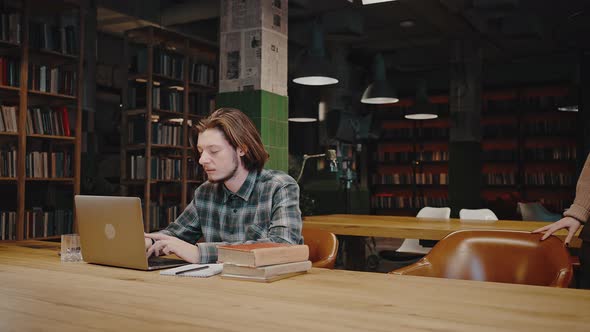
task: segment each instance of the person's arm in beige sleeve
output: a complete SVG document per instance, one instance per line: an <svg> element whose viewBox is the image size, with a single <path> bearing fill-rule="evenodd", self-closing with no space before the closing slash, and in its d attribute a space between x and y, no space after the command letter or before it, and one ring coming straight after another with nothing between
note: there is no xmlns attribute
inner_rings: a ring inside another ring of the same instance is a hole
<svg viewBox="0 0 590 332"><path fill-rule="evenodd" d="M533 231L533 233L543 232L544 234L541 240L544 240L555 232L564 228L568 229L568 234L564 242L567 246L581 225L587 221L590 216L590 153L587 158L577 183L576 190L576 195L573 203L569 209L564 212L564 217L556 222Z"/></svg>

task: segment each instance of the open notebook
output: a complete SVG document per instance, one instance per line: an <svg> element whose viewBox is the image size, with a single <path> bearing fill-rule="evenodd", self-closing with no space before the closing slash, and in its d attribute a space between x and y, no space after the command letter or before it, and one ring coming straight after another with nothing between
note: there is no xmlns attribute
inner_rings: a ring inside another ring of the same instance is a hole
<svg viewBox="0 0 590 332"><path fill-rule="evenodd" d="M188 277L209 277L221 273L223 268L223 264L191 264L178 267L161 271L160 274L163 275L175 276Z"/></svg>

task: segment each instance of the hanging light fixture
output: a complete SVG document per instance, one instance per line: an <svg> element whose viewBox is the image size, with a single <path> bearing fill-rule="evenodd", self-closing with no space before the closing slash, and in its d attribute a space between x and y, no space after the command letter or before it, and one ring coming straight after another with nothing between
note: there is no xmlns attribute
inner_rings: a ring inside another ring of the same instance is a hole
<svg viewBox="0 0 590 332"><path fill-rule="evenodd" d="M299 64L297 65L293 81L298 84L316 86L329 85L338 83L339 81L334 74L333 66L326 58L324 46L323 35L319 24L314 22L312 28L312 41L311 48L309 48Z"/></svg>
<svg viewBox="0 0 590 332"><path fill-rule="evenodd" d="M386 71L384 61L382 56L379 52L375 57L374 70L374 81L365 89L360 102L367 104L384 104L395 103L399 101L396 93L393 87L389 83L386 78Z"/></svg>
<svg viewBox="0 0 590 332"><path fill-rule="evenodd" d="M438 118L434 105L429 100L426 81L423 79L419 80L417 85L416 94L413 107L409 111L404 117L408 119L417 120L425 120Z"/></svg>
<svg viewBox="0 0 590 332"><path fill-rule="evenodd" d="M289 97L289 114L288 121L292 122L305 123L314 122L318 120L318 99L316 95L317 91L305 91L306 88L301 86L294 86L288 90L293 92Z"/></svg>
<svg viewBox="0 0 590 332"><path fill-rule="evenodd" d="M293 122L305 123L309 122L313 122L317 121L317 111L312 108L301 105L295 105L292 110L290 107L288 121Z"/></svg>

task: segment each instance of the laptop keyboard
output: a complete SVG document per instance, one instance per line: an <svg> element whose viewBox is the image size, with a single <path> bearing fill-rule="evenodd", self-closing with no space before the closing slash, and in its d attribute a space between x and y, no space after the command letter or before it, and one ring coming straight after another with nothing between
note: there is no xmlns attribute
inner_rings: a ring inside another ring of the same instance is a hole
<svg viewBox="0 0 590 332"><path fill-rule="evenodd" d="M173 264L189 264L184 261L185 260L177 259L172 259L159 257L155 257L151 256L153 257L148 258L148 266L152 267L168 265Z"/></svg>

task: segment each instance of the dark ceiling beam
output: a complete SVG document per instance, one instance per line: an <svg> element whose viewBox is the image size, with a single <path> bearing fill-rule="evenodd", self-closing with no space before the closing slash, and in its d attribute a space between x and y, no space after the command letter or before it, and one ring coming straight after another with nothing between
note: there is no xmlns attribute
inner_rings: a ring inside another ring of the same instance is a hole
<svg viewBox="0 0 590 332"><path fill-rule="evenodd" d="M220 16L220 1L197 0L193 0L169 7L163 9L161 15L161 21L163 26L167 26L190 23L191 22L212 19Z"/></svg>

